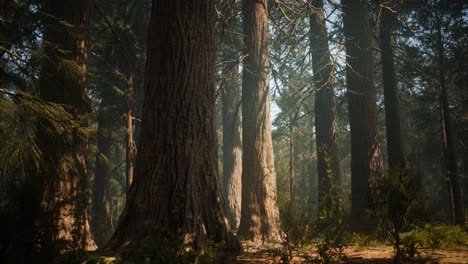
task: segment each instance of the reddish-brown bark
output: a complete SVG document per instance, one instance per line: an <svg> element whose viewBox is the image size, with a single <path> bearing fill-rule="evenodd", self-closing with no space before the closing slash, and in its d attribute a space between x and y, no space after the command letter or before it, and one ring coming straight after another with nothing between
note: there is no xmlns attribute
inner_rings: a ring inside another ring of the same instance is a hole
<svg viewBox="0 0 468 264"><path fill-rule="evenodd" d="M94 250L96 247L90 231L88 206L89 192L89 183L86 164L87 145L86 140L74 133L68 139L61 136L53 138L48 137L42 131L38 131L38 139L47 160L47 167L44 171L42 181L43 192L41 205L42 209L41 216L36 220L40 230L39 239L40 247L52 246L56 253L68 253L77 251ZM42 66L40 82L40 96L44 100L64 105L65 109L77 119L82 127L87 127L87 121L85 116L89 111L88 89L86 83L86 76L88 57L88 39L92 6L92 1L88 0L48 0L43 2L43 10L51 16L44 21L43 45L44 53L48 56ZM66 22L73 27L69 29L62 21Z"/></svg>
<svg viewBox="0 0 468 264"><path fill-rule="evenodd" d="M278 209L276 203L276 177L271 133L269 91L269 65L268 12L266 0L243 0L243 24L245 52L246 57L243 66L242 93L242 139L243 143L242 174L242 200L240 225L238 231L239 236L245 239L257 241L264 240L280 240L281 234Z"/></svg>
<svg viewBox="0 0 468 264"><path fill-rule="evenodd" d="M215 13L213 0L197 0L193 1L173 0L153 0L149 34L143 110L141 132L133 182L128 193L127 202L114 235L104 250L123 252L139 246L140 242L160 236L183 236L183 246L198 249L207 248L210 239L216 243L224 242L224 254L239 252L240 245L236 237L230 232L221 201L217 178L217 155L214 116L215 91L214 84L214 25Z"/></svg>

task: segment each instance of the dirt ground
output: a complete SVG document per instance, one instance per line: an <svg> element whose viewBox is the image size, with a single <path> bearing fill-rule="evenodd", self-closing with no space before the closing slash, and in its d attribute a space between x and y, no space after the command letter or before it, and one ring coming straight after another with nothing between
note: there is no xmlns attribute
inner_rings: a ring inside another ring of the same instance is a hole
<svg viewBox="0 0 468 264"><path fill-rule="evenodd" d="M366 264L388 264L393 263L393 251L391 247L387 246L378 246L376 247L368 247L363 249L359 249L352 247L346 248L344 252L345 257L341 263ZM429 250L420 249L421 253L413 259L401 261L402 264L411 263L426 263L430 264L435 263L447 264L464 263L468 264L468 248L462 249L445 249L437 250L433 253ZM236 259L238 263L282 263L278 246L266 245L260 246L244 245L244 253ZM290 261L290 264L301 263L314 263L312 262L308 262L303 258L296 256ZM311 257L317 256L317 253L312 249L301 252L301 254L307 253Z"/></svg>

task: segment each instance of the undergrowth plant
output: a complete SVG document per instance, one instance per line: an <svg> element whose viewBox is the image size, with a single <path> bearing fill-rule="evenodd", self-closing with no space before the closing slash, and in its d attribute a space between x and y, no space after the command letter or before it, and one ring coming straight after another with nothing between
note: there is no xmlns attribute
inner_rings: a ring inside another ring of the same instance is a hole
<svg viewBox="0 0 468 264"><path fill-rule="evenodd" d="M317 262L326 264L338 262L344 257L343 252L350 240L350 235L348 232L348 216L342 207L342 194L341 194L339 181L330 168L327 173L330 188L321 199L322 207L319 213L319 218L316 223L314 229L318 239L316 244L318 255ZM331 163L329 158L325 158L329 168Z"/></svg>
<svg viewBox="0 0 468 264"><path fill-rule="evenodd" d="M464 248L468 247L468 233L458 226L453 226L442 224L426 224L422 227L417 227L410 231L402 233L401 237L406 240L412 240L416 242L418 248L423 248L431 250L432 254L436 250L443 248Z"/></svg>
<svg viewBox="0 0 468 264"><path fill-rule="evenodd" d="M302 248L307 242L307 237L311 230L311 226L307 224L304 216L300 214L300 209L296 207L292 201L287 197L282 197L279 201L280 219L283 232L282 247L282 252L280 252L281 259L284 263L288 263L293 257L294 253Z"/></svg>
<svg viewBox="0 0 468 264"><path fill-rule="evenodd" d="M407 218L408 209L415 199L417 191L416 187L417 185L413 178L409 176L407 169L401 169L387 174L377 182L377 187L373 196L373 208L372 212L378 221L378 231L393 247L395 251L395 256L394 260L397 264L403 256L407 256L412 257L416 254L418 242L413 240L411 235L402 239L401 233L410 228Z"/></svg>

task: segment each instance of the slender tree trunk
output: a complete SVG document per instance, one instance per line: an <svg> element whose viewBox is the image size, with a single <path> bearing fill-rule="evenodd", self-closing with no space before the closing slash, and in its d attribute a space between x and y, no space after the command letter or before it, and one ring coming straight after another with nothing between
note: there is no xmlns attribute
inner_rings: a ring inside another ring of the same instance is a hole
<svg viewBox="0 0 468 264"><path fill-rule="evenodd" d="M318 212L320 213L324 207L324 205L321 198L331 189L331 180L340 185L340 170L336 139L336 107L334 89L335 82L333 75L333 66L331 61L327 34L322 0L314 0L311 2L313 7L310 18L310 42L312 53L314 79L316 91L315 98L315 119L316 137L317 159L318 185L318 193L319 205Z"/></svg>
<svg viewBox="0 0 468 264"><path fill-rule="evenodd" d="M464 146L464 158L463 162L464 166L464 174L462 180L463 184L462 189L462 194L464 195L463 199L464 205L468 204L467 194L468 192L468 133L465 133ZM465 224L468 218L468 208L466 205L464 209L465 222Z"/></svg>
<svg viewBox="0 0 468 264"><path fill-rule="evenodd" d="M351 196L351 211L350 228L357 232L367 232L373 229L366 216L366 210L370 209L370 202L372 198L372 191L376 185L378 180L383 174L383 163L381 155L379 130L377 124L378 118L377 113L375 89L373 82L373 60L371 36L367 7L359 0L342 0L344 16L345 45L347 58L347 90L350 128L351 132Z"/></svg>
<svg viewBox="0 0 468 264"><path fill-rule="evenodd" d="M405 164L401 135L400 118L400 109L399 105L397 85L394 66L394 56L392 44L392 30L395 20L392 13L386 8L382 8L380 20L379 42L381 53L384 94L387 143L388 165L391 172L397 173L401 174L401 170L404 170Z"/></svg>
<svg viewBox="0 0 468 264"><path fill-rule="evenodd" d="M109 189L111 174L111 164L105 159L110 157L113 140L111 133L113 127L112 123L113 121L108 108L107 102L109 99L103 96L102 100L100 112L98 116L98 122L99 124L97 140L97 146L100 153L96 158L96 164L93 187L92 206L92 229L96 243L99 247L105 244L111 236L113 231L112 222L111 198L110 196Z"/></svg>
<svg viewBox="0 0 468 264"><path fill-rule="evenodd" d="M127 120L126 143L126 189L127 194L133 181L134 161L134 153L135 147L134 149L133 134L133 117L132 113L134 97L133 86L133 73L129 73L127 79L127 114L126 112Z"/></svg>
<svg viewBox="0 0 468 264"><path fill-rule="evenodd" d="M294 205L295 194L294 190L295 180L295 167L294 160L295 162L294 155L294 121L292 121L296 118L291 116L290 118L289 131L289 156L290 154L289 163L289 189L291 205Z"/></svg>
<svg viewBox="0 0 468 264"><path fill-rule="evenodd" d="M463 175L461 179L462 184L463 182L462 188L462 192L464 196L463 198L464 202L464 205L468 205L468 195L467 197L468 191L468 133L463 133L462 139L463 143ZM468 97L462 107L463 111L468 114ZM468 91L468 73L466 73L465 78L464 85L464 89ZM468 219L468 207L466 206L465 206L464 210L465 218L465 223ZM468 130L468 120L465 120L464 124L464 128Z"/></svg>
<svg viewBox="0 0 468 264"><path fill-rule="evenodd" d="M310 194L311 205L312 209L313 221L316 221L318 218L318 206L319 202L318 201L318 182L317 171L314 167L313 161L315 160L317 156L316 153L316 149L315 145L316 141L316 133L314 133L314 131L312 127L311 128L312 132L310 142L310 147L309 151L310 155L310 162L309 166L310 176ZM312 124L314 124L314 120L311 120Z"/></svg>
<svg viewBox="0 0 468 264"><path fill-rule="evenodd" d="M279 213L276 203L276 179L271 132L269 92L269 57L267 0L243 0L243 27L245 48L244 54L248 57L244 58L242 88L242 132L243 154L242 163L243 167L242 174L242 194L241 217L238 233L242 238L255 241L266 240L279 240L281 236Z"/></svg>
<svg viewBox="0 0 468 264"><path fill-rule="evenodd" d="M140 70L137 60L134 55L140 52L135 49L134 41L127 40L133 53L130 53L132 59L136 59L132 65L130 65L135 67L130 71L134 74L133 87L133 94L134 92L133 101L134 130L133 135L134 158L135 160L138 150L137 148L139 140L141 128L141 123L142 109L144 94L144 80L141 80ZM149 21L151 1L146 0L144 1L138 1L136 6L131 24L133 29L130 33L134 34L139 47L143 50L147 50L147 34Z"/></svg>
<svg viewBox="0 0 468 264"><path fill-rule="evenodd" d="M209 239L216 243L224 242L223 250L225 254L238 252L241 248L239 242L229 230L220 196L217 178L217 153L214 123L215 94L214 79L214 27L215 17L214 0L196 0L187 2L182 0L153 0L149 34L142 125L134 178L128 194L127 202L114 235L104 251L125 251L137 248L148 239L173 239L179 234L183 235L182 246L197 249L208 248Z"/></svg>
<svg viewBox="0 0 468 264"><path fill-rule="evenodd" d="M41 247L46 247L47 242L51 242L54 253L62 254L79 251L94 250L96 246L90 231L88 206L89 186L86 164L87 143L79 135L75 134L72 139L56 138L49 138L39 130L38 138L45 156L50 162L43 179L42 216L38 220L38 224L41 231L40 238ZM89 101L86 80L88 41L92 4L90 0L81 1L71 0L66 1L58 0L43 1L43 10L52 16L44 22L43 44L44 52L49 58L42 66L40 85L40 95L43 100L63 104L65 109L77 119L82 127L87 127L87 121L85 116L89 111ZM65 21L73 26L77 32L71 33L69 28L64 28L59 21ZM65 67L66 63L70 63L74 65L73 69Z"/></svg>
<svg viewBox="0 0 468 264"><path fill-rule="evenodd" d="M237 229L240 220L242 183L241 184L242 166L241 134L240 105L240 97L239 66L237 62L234 67L225 70L224 75L227 79L222 91L223 115L223 181L224 193L228 203L228 209L233 221L233 228ZM239 56L234 56L232 61L236 61Z"/></svg>
<svg viewBox="0 0 468 264"><path fill-rule="evenodd" d="M463 205L463 200L462 187L460 181L460 177L458 169L455 147L455 133L451 119L447 91L444 56L444 49L441 25L440 21L438 24L437 39L437 46L439 70L440 101L441 123L443 149L445 169L445 175L448 182L448 189L450 201L450 215L452 224L464 225L465 221L465 217Z"/></svg>

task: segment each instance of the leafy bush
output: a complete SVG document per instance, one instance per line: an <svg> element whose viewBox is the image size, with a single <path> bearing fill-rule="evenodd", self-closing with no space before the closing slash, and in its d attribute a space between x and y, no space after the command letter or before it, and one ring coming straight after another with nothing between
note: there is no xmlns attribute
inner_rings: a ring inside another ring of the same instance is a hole
<svg viewBox="0 0 468 264"><path fill-rule="evenodd" d="M338 261L343 258L343 252L347 245L349 241L349 235L346 230L347 230L347 224L344 220L344 218L339 218L334 221L326 223L320 220L316 228L322 230L321 237L319 241L316 245L319 257L318 259L320 263L333 263Z"/></svg>
<svg viewBox="0 0 468 264"><path fill-rule="evenodd" d="M316 244L318 255L319 255L317 260L321 263L332 263L340 261L343 257L343 252L350 240L350 235L348 232L348 215L342 208L342 197L338 180L336 178L330 170L327 174L330 185L330 189L322 198L323 207L319 213L319 218L315 225L315 231L318 237L318 243Z"/></svg>
<svg viewBox="0 0 468 264"><path fill-rule="evenodd" d="M302 248L306 242L308 234L310 234L310 226L306 222L303 216L300 215L300 210L296 209L293 203L290 199L285 197L281 197L278 202L280 213L280 218L282 229L284 233L282 243L283 250L280 255L283 262L288 263L292 259L294 252Z"/></svg>
<svg viewBox="0 0 468 264"><path fill-rule="evenodd" d="M409 174L407 170L403 169L402 170L394 171L386 175L377 183L377 187L374 196L373 208L372 212L379 222L378 231L393 247L395 251L395 261L398 262L401 257L410 255L413 256L416 254L416 245L412 239L412 236L408 236L403 239L401 233L408 229L407 215L408 209L416 197L417 191L415 187L417 184Z"/></svg>

